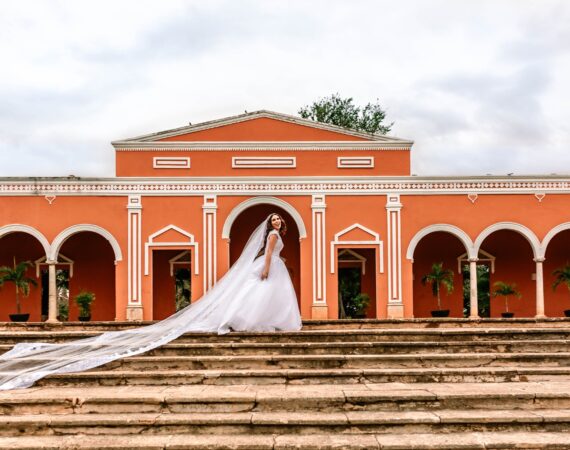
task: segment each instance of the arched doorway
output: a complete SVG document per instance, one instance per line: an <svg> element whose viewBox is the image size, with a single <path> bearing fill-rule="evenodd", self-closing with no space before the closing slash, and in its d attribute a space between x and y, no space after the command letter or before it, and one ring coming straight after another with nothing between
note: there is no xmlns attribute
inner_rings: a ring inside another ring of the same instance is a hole
<svg viewBox="0 0 570 450"><path fill-rule="evenodd" d="M443 286L440 293L441 303L441 309L449 311L449 317L465 317L468 312L465 307L463 289L464 277L462 271L457 271L458 257L469 251L459 237L446 231L434 231L423 235L413 250L413 277L413 299L414 317L431 317L431 311L438 309L437 300L434 296L430 285L423 285L421 281L424 276L430 273L433 263L443 263L443 270L452 270L454 289L449 295Z"/></svg>
<svg viewBox="0 0 570 450"><path fill-rule="evenodd" d="M77 306L73 300L80 291L89 291L94 293L96 298L91 307L91 321L114 321L116 316L115 305L115 264L116 254L110 242L103 236L95 232L79 230L67 237L63 243L52 250L57 252L56 256L59 260L60 255L64 255L74 263L73 277L69 277L69 321L77 320L79 313Z"/></svg>
<svg viewBox="0 0 570 450"><path fill-rule="evenodd" d="M17 264L23 261L30 261L33 265L26 271L26 276L37 281L37 287L31 286L29 296L25 298L20 295L21 312L30 314L29 321L38 322L47 318L47 302L42 302L42 282L41 273L37 273L34 262L39 259L46 257L46 250L38 238L24 231L15 231L4 234L0 232L0 266L14 267L14 260ZM9 321L9 314L16 313L15 292L15 286L11 283L6 282L0 290L0 321ZM44 294L47 300L47 289Z"/></svg>
<svg viewBox="0 0 570 450"><path fill-rule="evenodd" d="M230 245L229 249L230 265L234 263L240 255L250 235L255 228L272 213L277 213L281 215L286 222L288 230L283 239L284 243L284 248L281 255L285 260L285 264L291 276L298 300L300 297L300 285L301 281L300 266L300 253L299 230L292 216L282 208L272 204L256 204L242 211L236 218L232 224L230 231Z"/></svg>
<svg viewBox="0 0 570 450"><path fill-rule="evenodd" d="M570 229L566 229L556 233L547 244L544 265L544 283L545 315L548 317L565 317L564 310L570 310L570 293L568 288L563 282L553 291L553 285L556 279L553 272L561 269L570 264Z"/></svg>

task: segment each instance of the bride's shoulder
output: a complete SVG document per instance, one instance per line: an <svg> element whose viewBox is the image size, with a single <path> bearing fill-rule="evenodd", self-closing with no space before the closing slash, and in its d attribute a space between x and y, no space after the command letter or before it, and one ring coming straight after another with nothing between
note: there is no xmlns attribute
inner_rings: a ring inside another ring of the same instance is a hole
<svg viewBox="0 0 570 450"><path fill-rule="evenodd" d="M279 232L276 230L272 230L268 233L268 237L272 235L276 235L279 236Z"/></svg>

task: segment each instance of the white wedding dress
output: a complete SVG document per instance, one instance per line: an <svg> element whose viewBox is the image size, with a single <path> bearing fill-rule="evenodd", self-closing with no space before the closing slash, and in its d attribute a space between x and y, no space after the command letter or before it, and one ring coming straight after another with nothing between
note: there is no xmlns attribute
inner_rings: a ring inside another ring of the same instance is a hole
<svg viewBox="0 0 570 450"><path fill-rule="evenodd" d="M61 344L39 343L20 343L8 352L0 356L0 390L30 387L37 380L51 374L77 372L93 368L118 359L143 353L170 342L186 332L214 332L224 334L230 331L295 331L301 329L302 324L295 292L288 272L279 255L284 245L278 233L275 229L264 239L267 221L263 221L251 235L240 257L225 275L199 300L164 320L148 326L121 331L107 332L97 336ZM265 262L265 254L256 258L262 247L266 248L271 234L277 234L278 238L272 254L268 278L262 281L261 275Z"/></svg>

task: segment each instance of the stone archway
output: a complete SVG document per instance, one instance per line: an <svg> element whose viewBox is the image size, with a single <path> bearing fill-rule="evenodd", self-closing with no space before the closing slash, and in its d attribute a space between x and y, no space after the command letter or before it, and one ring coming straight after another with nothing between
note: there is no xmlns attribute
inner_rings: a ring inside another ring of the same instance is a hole
<svg viewBox="0 0 570 450"><path fill-rule="evenodd" d="M229 241L229 254L230 266L235 262L241 253L250 235L255 228L272 213L277 213L281 215L286 222L288 230L283 239L285 247L281 255L285 259L285 263L288 269L292 279L298 299L300 299L301 273L300 246L300 231L296 221L290 212L272 203L256 203L249 207L241 210L239 214L235 216L228 233Z"/></svg>

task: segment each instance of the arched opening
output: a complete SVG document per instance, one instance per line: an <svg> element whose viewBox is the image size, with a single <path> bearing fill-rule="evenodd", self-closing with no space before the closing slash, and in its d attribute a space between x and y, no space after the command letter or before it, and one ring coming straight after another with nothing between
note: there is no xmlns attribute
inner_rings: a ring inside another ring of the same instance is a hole
<svg viewBox="0 0 570 450"><path fill-rule="evenodd" d="M552 287L557 277L552 273L557 270L563 270L565 266L570 265L570 228L556 233L548 243L546 250L544 265L544 287L545 309L545 315L549 317L565 317L564 310L570 310L570 291L567 285L562 282L554 291Z"/></svg>
<svg viewBox="0 0 570 450"><path fill-rule="evenodd" d="M434 264L441 263L444 270L450 270L453 274L453 290L449 295L442 285L440 293L441 309L449 311L449 317L462 318L466 315L463 292L463 278L462 271L457 271L457 257L469 251L455 234L443 231L434 231L422 237L415 248L413 255L413 299L414 317L432 317L431 311L439 309L437 299L434 295L430 284L423 285L421 281L424 276L430 273Z"/></svg>
<svg viewBox="0 0 570 450"><path fill-rule="evenodd" d="M94 293L96 298L91 307L91 321L110 321L115 320L115 253L113 247L106 238L95 232L87 231L78 231L65 239L60 247L57 257L61 254L74 261L73 276L69 278L69 321L78 320L79 311L74 301L75 296L82 291L89 291Z"/></svg>
<svg viewBox="0 0 570 450"><path fill-rule="evenodd" d="M240 255L250 235L255 228L272 213L277 213L281 215L286 222L288 230L286 235L283 238L284 248L281 254L292 280L298 300L300 299L300 284L301 280L300 265L300 253L299 230L291 215L283 209L273 204L256 204L246 209L239 214L232 224L230 232L230 244L229 253L231 266Z"/></svg>
<svg viewBox="0 0 570 450"><path fill-rule="evenodd" d="M534 256L533 249L527 238L514 229L499 229L490 233L477 244L487 252L495 257L495 271L490 276L489 280L491 293L490 304L490 317L499 317L508 308L509 312L514 313L514 317L534 317L536 313L536 280ZM504 296L493 294L498 282L514 285L516 290L520 293L520 299L515 295Z"/></svg>
<svg viewBox="0 0 570 450"><path fill-rule="evenodd" d="M42 305L42 284L41 276L37 277L34 261L38 259L46 256L45 249L37 238L25 232L11 232L0 237L0 266L14 267L14 260L17 264L23 261L30 261L33 265L26 271L26 276L33 279L37 282L37 287L30 286L30 292L28 297L24 297L20 294L21 312L30 314L29 321L38 322L47 318L47 304ZM13 283L6 282L0 290L0 321L9 321L9 314L16 314L15 287Z"/></svg>

